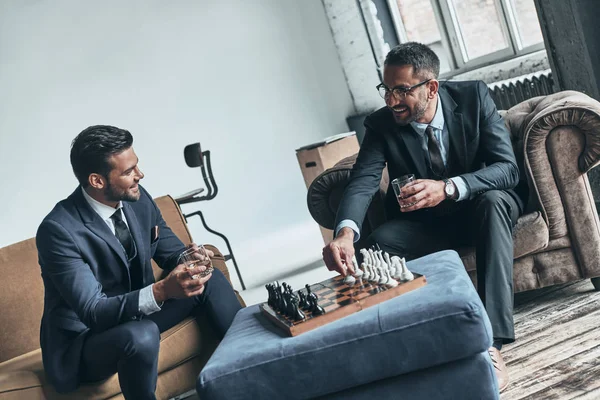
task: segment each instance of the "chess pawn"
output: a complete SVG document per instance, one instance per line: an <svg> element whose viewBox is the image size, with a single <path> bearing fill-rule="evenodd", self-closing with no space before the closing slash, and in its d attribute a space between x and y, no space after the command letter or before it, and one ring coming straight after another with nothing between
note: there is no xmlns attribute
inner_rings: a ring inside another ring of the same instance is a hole
<svg viewBox="0 0 600 400"><path fill-rule="evenodd" d="M343 281L343 282L349 286L353 286L356 282L356 281L355 277L350 274L347 274Z"/></svg>
<svg viewBox="0 0 600 400"><path fill-rule="evenodd" d="M390 270L389 269L386 271L387 279L386 286L390 287L394 287L398 286L398 282L394 279L392 278L390 274Z"/></svg>
<svg viewBox="0 0 600 400"><path fill-rule="evenodd" d="M414 276L411 271L409 271L406 265L406 262L404 258L403 258L399 261L401 261L402 269L402 271L400 279L404 282L408 281L412 281L414 278Z"/></svg>
<svg viewBox="0 0 600 400"><path fill-rule="evenodd" d="M370 273L367 265L363 262L361 265L362 270L364 271L363 274L362 278L366 280L369 280L370 276Z"/></svg>
<svg viewBox="0 0 600 400"><path fill-rule="evenodd" d="M358 278L362 277L363 273L361 269L359 268L358 263L358 262L355 255L352 257L352 261L355 273L354 272L354 277Z"/></svg>
<svg viewBox="0 0 600 400"><path fill-rule="evenodd" d="M290 317L292 317L295 321L299 321L305 319L305 315L299 308L299 303L298 298L295 297L291 299L291 313Z"/></svg>

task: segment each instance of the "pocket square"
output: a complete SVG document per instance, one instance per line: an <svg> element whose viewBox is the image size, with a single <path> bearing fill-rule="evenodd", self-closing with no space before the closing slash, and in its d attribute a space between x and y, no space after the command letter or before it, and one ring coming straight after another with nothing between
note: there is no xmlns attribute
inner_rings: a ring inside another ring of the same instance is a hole
<svg viewBox="0 0 600 400"><path fill-rule="evenodd" d="M151 243L155 243L159 238L159 225L155 226L151 229Z"/></svg>

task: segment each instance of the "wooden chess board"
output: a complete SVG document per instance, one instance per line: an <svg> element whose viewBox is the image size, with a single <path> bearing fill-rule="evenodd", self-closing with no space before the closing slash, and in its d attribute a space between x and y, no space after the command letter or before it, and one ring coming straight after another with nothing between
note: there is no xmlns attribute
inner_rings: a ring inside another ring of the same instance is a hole
<svg viewBox="0 0 600 400"><path fill-rule="evenodd" d="M306 316L304 320L296 321L275 310L266 302L258 305L262 312L273 323L291 336L295 336L357 312L426 285L426 280L425 276L414 273L415 279L411 281L402 283L392 288L377 283L359 280L352 286L345 284L341 275L323 281L309 286L312 292L318 295L318 304L325 310L325 314L313 316L311 312L303 310Z"/></svg>

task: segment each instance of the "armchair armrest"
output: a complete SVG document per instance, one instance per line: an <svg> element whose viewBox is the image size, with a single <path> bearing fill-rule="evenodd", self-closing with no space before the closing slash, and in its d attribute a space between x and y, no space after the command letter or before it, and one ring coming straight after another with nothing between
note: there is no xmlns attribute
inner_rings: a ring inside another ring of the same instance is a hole
<svg viewBox="0 0 600 400"><path fill-rule="evenodd" d="M335 220L338 208L345 189L349 181L352 169L357 157L357 153L341 160L331 168L326 170L314 179L309 187L307 197L307 203L309 211L314 220L320 225L328 229L334 229ZM386 218L383 203L388 186L388 177L387 168L384 168L378 194L375 195L367 212L366 218L361 235L363 239L367 237L370 232L384 222Z"/></svg>
<svg viewBox="0 0 600 400"><path fill-rule="evenodd" d="M560 238L568 234L581 267L584 277L600 275L600 224L590 186L586 173L600 162L600 104L583 93L571 91L566 91L547 96L533 98L514 107L506 113L505 120L517 142L516 152L523 151L523 169L529 183L529 202L528 209L540 210L549 228L550 239Z"/></svg>

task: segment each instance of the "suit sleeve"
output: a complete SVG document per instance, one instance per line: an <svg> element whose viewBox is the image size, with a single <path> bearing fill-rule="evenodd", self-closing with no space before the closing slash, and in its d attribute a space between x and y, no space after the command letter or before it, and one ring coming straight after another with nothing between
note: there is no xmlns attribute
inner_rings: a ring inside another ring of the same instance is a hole
<svg viewBox="0 0 600 400"><path fill-rule="evenodd" d="M385 158L383 138L372 129L368 117L365 122L366 132L355 163L352 170L349 182L345 190L336 215L336 222L334 226L338 226L341 221L348 219L354 221L360 230L365 216L372 199L379 187L383 169L385 166Z"/></svg>
<svg viewBox="0 0 600 400"><path fill-rule="evenodd" d="M477 87L480 103L479 128L479 149L480 159L485 163L485 167L475 172L460 175L466 182L472 197L490 190L506 190L514 188L519 182L519 172L511 142L509 133L502 118L499 114L484 82L479 82Z"/></svg>
<svg viewBox="0 0 600 400"><path fill-rule="evenodd" d="M99 332L139 317L139 290L112 297L107 297L91 269L82 257L79 249L75 241L67 230L58 222L51 220L45 220L37 231L36 240L39 259L43 274L49 277L62 297L85 325L93 331Z"/></svg>
<svg viewBox="0 0 600 400"><path fill-rule="evenodd" d="M185 244L177 237L166 223L163 218L159 208L149 195L148 196L154 208L155 223L159 228L159 239L157 247L154 253L153 258L160 268L169 271L176 267L179 255L185 250Z"/></svg>

